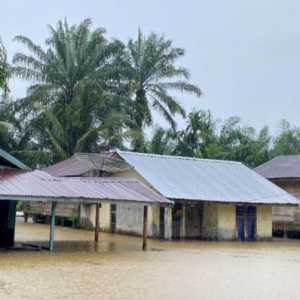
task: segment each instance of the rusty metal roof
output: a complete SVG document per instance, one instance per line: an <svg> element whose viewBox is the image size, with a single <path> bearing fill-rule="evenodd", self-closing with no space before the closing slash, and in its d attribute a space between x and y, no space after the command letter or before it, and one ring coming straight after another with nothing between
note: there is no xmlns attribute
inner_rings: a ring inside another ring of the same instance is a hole
<svg viewBox="0 0 300 300"><path fill-rule="evenodd" d="M34 171L0 178L0 199L7 200L36 201L64 201L85 202L108 201L144 203L153 204L157 203L164 204L173 204L169 200L147 187L142 183L135 179L113 178L102 177L102 178L87 177L81 178L76 177L72 178L56 178L43 171Z"/></svg>
<svg viewBox="0 0 300 300"><path fill-rule="evenodd" d="M237 162L206 159L200 159L185 157L151 154L121 151L117 151L112 159L125 161L128 166L132 168L141 176L157 191L169 199L206 201L232 203L278 204L282 205L287 204L298 205L298 200L294 197L261 176L241 163Z"/></svg>
<svg viewBox="0 0 300 300"><path fill-rule="evenodd" d="M85 174L88 172L96 170L103 170L104 162L105 158L108 156L96 153L76 153L70 158L43 169L48 173L53 176L57 177L76 176L80 176Z"/></svg>
<svg viewBox="0 0 300 300"><path fill-rule="evenodd" d="M290 178L300 178L300 155L287 155L285 156L279 156L255 168L255 171L261 175L269 179Z"/></svg>

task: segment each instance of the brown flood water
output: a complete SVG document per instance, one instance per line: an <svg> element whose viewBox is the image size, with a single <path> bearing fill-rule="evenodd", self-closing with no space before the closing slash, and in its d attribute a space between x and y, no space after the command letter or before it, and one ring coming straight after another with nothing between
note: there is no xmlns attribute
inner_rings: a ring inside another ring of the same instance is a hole
<svg viewBox="0 0 300 300"><path fill-rule="evenodd" d="M198 299L300 299L299 277L300 273L300 241L282 241L251 243L225 242L169 242L149 241L149 251L141 252L141 238L103 234L97 248L93 242L93 232L89 231L57 227L56 237L58 241L56 250L53 254L46 251L0 251L0 300L21 299L39 300L48 299L80 300L99 299L145 300L152 299L183 300ZM46 241L48 237L48 226L44 225L18 223L16 237L17 241L37 242Z"/></svg>

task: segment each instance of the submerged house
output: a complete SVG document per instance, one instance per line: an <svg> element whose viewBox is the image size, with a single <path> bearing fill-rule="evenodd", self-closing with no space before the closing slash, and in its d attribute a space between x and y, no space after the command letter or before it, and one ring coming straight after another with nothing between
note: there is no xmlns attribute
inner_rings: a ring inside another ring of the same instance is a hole
<svg viewBox="0 0 300 300"><path fill-rule="evenodd" d="M16 213L16 205L17 201L28 203L46 203L50 204L50 221L49 244L49 250L53 251L54 245L54 236L56 220L56 208L60 205L69 205L76 204L81 206L94 208L95 238L96 243L99 239L99 218L101 209L101 205L116 205L126 203L129 207L138 205L142 207L143 213L141 225L141 230L143 234L143 250L146 250L147 240L148 209L151 205L166 206L172 205L174 203L134 178L126 178L104 177L99 178L91 177L67 177L61 178L55 177L43 171L31 171L24 165L6 152L1 150L0 153L0 161L1 163L0 172L0 248L13 248L15 245L14 240Z"/></svg>
<svg viewBox="0 0 300 300"><path fill-rule="evenodd" d="M285 156L279 156L257 167L255 171L286 191L295 196L298 200L298 206L290 207L273 207L273 227L274 235L279 236L295 237L300 238L300 165L300 155L287 155Z"/></svg>
<svg viewBox="0 0 300 300"><path fill-rule="evenodd" d="M141 181L163 196L175 202L174 207L163 207L158 204L150 207L148 211L148 232L150 237L167 239L194 238L228 240L238 239L245 240L265 239L272 237L272 206L290 206L297 205L297 199L239 162L201 159L173 156L137 153L122 151L100 154L77 154L70 159L50 167L45 170L54 176L85 176L92 173L96 176L109 176L127 178L135 178ZM102 230L113 232L120 232L134 234L141 234L141 224L143 216L142 207L138 204L129 206L125 203L117 204L104 204L101 209L100 224ZM93 225L93 206L89 209L82 208L85 214L80 215ZM76 163L79 159L81 163Z"/></svg>
<svg viewBox="0 0 300 300"><path fill-rule="evenodd" d="M52 176L57 177L103 177L108 176L110 173L106 171L104 164L107 157L107 155L92 153L76 153L70 158L53 165L43 170ZM95 225L95 208L91 205L76 203L58 203L56 210L56 216L58 223L62 224L62 225L70 223L70 221L78 226L85 228L93 228ZM25 212L26 216L32 217L34 221L44 221L49 222L51 211L51 207L49 203L39 202L31 202L25 204ZM105 209L105 204L103 204L104 209L101 209L100 214L101 226L103 227L106 222L107 216Z"/></svg>

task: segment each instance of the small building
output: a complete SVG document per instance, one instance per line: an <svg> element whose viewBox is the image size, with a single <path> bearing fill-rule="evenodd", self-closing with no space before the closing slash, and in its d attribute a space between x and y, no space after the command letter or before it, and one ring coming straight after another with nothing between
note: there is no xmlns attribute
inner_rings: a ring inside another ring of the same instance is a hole
<svg viewBox="0 0 300 300"><path fill-rule="evenodd" d="M103 177L111 173L105 171L104 165L107 155L92 153L76 153L70 158L48 167L44 170L52 176L57 177ZM95 211L93 206L77 203L58 203L56 209L56 216L57 222L63 225L72 223L72 224L83 228L92 229L95 225L94 219ZM49 223L51 212L51 204L46 202L26 202L24 212L26 217L32 217L34 221L44 222ZM100 218L102 227L107 217L105 210L105 205L104 203Z"/></svg>
<svg viewBox="0 0 300 300"><path fill-rule="evenodd" d="M297 199L239 162L199 159L184 157L148 154L120 151L116 151L99 155L97 164L92 171L98 176L109 176L138 179L165 197L175 202L174 207L163 207L158 204L151 206L148 211L148 235L155 238L172 239L184 238L230 240L238 239L243 240L268 239L272 237L272 206L290 206L297 205ZM140 235L143 212L141 205L129 206L125 203L102 205L100 223L101 229L106 231L127 233ZM78 169L74 163L81 156L87 158L92 156L94 162L96 154L77 154L73 158L50 167L46 171L55 176L75 176L75 169L78 176L85 176L85 173L90 174L91 170L82 166ZM93 208L89 211L84 208L86 218L92 223Z"/></svg>
<svg viewBox="0 0 300 300"><path fill-rule="evenodd" d="M288 207L289 206L280 207L274 206L272 211L273 225L273 231L275 236L285 236L293 238L300 238L300 206L299 208L300 200L300 155L287 155L285 156L279 156L257 167L255 171L289 193L295 196L298 200L298 206Z"/></svg>
<svg viewBox="0 0 300 300"><path fill-rule="evenodd" d="M77 203L95 207L95 242L99 241L99 220L101 204L109 203L115 205L125 203L130 206L140 205L143 209L143 216L141 225L143 234L143 250L146 250L147 240L148 209L151 205L168 206L174 203L148 187L136 179L118 178L111 177L107 178L103 177L99 178L92 177L77 178L79 177L63 178L54 177L43 171L33 171L31 172L23 172L0 178L0 204L5 203L11 204L17 201L26 202L34 202L39 201L51 203L51 213L49 244L49 249L52 251L54 247L54 232L56 221L56 206L60 203L68 204ZM13 218L13 222L10 222L8 226L1 228L1 233L10 237L9 244L0 244L0 247L9 248L14 247L15 213L12 217L10 212L4 215L1 210L0 215L0 221Z"/></svg>

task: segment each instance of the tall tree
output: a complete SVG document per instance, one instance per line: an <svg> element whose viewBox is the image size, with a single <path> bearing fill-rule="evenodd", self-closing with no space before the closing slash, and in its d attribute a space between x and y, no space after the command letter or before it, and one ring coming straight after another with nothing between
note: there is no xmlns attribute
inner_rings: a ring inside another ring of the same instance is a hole
<svg viewBox="0 0 300 300"><path fill-rule="evenodd" d="M177 136L178 142L176 149L176 153L180 155L196 157L207 158L213 158L218 150L218 139L216 131L216 127L217 123L214 119L209 111L193 111L188 115L186 127L181 131L177 132Z"/></svg>
<svg viewBox="0 0 300 300"><path fill-rule="evenodd" d="M300 128L298 127L293 127L288 121L284 120L282 120L280 124L280 131L277 137L274 138L274 145L271 154L273 156L281 155L285 155L300 154Z"/></svg>
<svg viewBox="0 0 300 300"><path fill-rule="evenodd" d="M190 75L186 68L176 66L177 61L184 56L185 52L183 49L173 47L172 42L164 38L153 33L146 37L142 33L139 29L137 40L129 40L127 47L126 60L128 67L124 68L129 84L129 90L132 97L132 103L130 107L131 113L131 126L136 133L133 143L134 150L143 150L143 129L152 124L153 119L152 114L152 109L159 111L174 129L176 125L174 118L175 113L185 116L185 110L176 98L169 92L176 91L190 93L200 97L201 91L197 86L190 83L189 80Z"/></svg>
<svg viewBox="0 0 300 300"><path fill-rule="evenodd" d="M7 53L2 41L0 37L0 91L2 91L3 96L7 96L9 91L8 86L8 81L10 73L10 69L9 65L7 61Z"/></svg>
<svg viewBox="0 0 300 300"><path fill-rule="evenodd" d="M219 141L221 150L218 154L217 158L238 161L242 162L251 167L254 167L268 160L270 147L271 137L269 133L268 127L262 128L258 134L253 127L243 125L240 118L236 117L231 117L226 120L221 127Z"/></svg>
<svg viewBox="0 0 300 300"><path fill-rule="evenodd" d="M120 118L121 112L121 105L114 88L116 70L113 70L115 58L123 51L123 46L119 41L108 42L104 35L106 30L100 28L91 30L92 22L88 18L78 25L69 26L68 21L59 21L56 27L49 26L50 35L46 42L46 50L36 44L27 37L23 36L16 36L15 40L27 47L28 53L16 53L13 59L14 66L13 70L16 75L34 83L28 88L27 97L18 102L18 107L25 119L30 121L40 145L52 150L55 155L54 160L63 159L71 155L76 151L92 151L97 147L102 136L108 131L113 134L123 129L119 118L111 116L117 111ZM120 143L119 134L118 138L109 140Z"/></svg>
<svg viewBox="0 0 300 300"><path fill-rule="evenodd" d="M153 134L150 140L146 142L146 151L150 153L152 153L170 155L174 154L177 146L177 142L176 133L174 130L170 129L165 129L161 127L156 127L153 132Z"/></svg>

